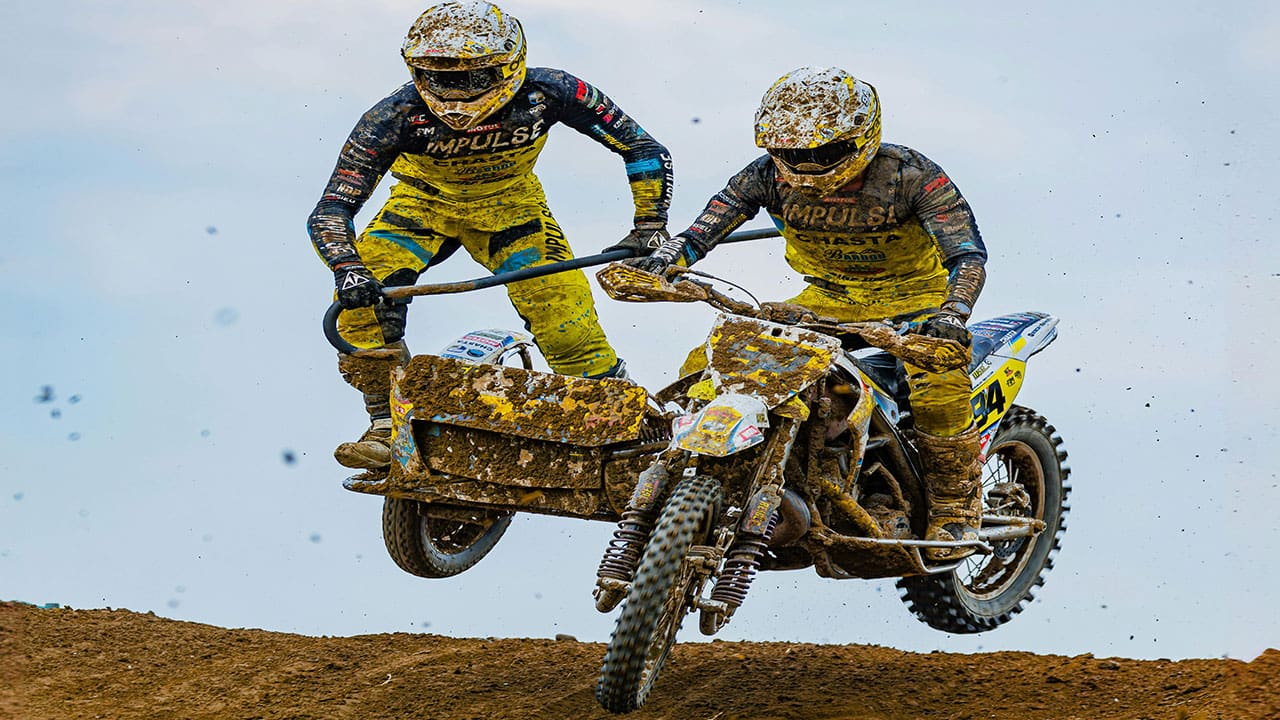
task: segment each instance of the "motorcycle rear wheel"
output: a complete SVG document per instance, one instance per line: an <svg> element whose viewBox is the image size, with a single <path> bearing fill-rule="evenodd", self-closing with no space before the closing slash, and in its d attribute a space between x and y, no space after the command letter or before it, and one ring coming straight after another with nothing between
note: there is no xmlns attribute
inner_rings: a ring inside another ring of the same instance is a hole
<svg viewBox="0 0 1280 720"><path fill-rule="evenodd" d="M431 504L415 500L385 497L382 518L384 542L390 556L400 568L411 574L426 578L444 578L459 574L473 566L489 553L506 531L512 519L512 513L477 511L473 522L431 514Z"/></svg>
<svg viewBox="0 0 1280 720"><path fill-rule="evenodd" d="M995 554L970 556L951 574L911 576L896 582L903 602L920 621L945 632L971 634L992 630L1022 611L1053 565L1066 524L1069 468L1064 464L1067 456L1057 431L1041 416L1028 408L1014 406L1003 420L988 450L983 476L983 494L986 513L995 512L988 504L1003 499L996 485L1021 488L1030 498L1030 507L1013 514L1034 517L1046 523L1046 529L1036 536L995 543Z"/></svg>
<svg viewBox="0 0 1280 720"><path fill-rule="evenodd" d="M643 705L665 662L688 608L690 593L695 592L692 569L686 561L690 547L708 541L722 501L721 485L715 478L695 476L680 480L666 503L646 546L605 655L596 691L597 700L604 709L616 713L631 712Z"/></svg>

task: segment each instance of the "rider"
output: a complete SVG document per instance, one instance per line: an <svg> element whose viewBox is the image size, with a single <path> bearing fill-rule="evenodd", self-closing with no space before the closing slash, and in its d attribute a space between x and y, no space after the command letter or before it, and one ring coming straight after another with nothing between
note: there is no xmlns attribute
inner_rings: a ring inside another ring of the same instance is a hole
<svg viewBox="0 0 1280 720"><path fill-rule="evenodd" d="M532 171L552 125L562 122L622 157L635 206L633 230L615 246L649 251L667 239L666 222L672 184L672 164L667 150L599 90L563 70L526 67L525 35L518 20L488 2L447 2L428 8L411 27L401 50L413 80L374 106L358 122L343 147L325 191L307 223L316 250L334 273L341 335L358 348L392 347L379 358L338 354L342 378L363 393L371 424L358 441L340 444L334 455L344 467L384 468L390 461L390 369L409 358L403 340L407 305L381 302L383 286L413 285L420 273L462 248L491 272L500 273L571 259L573 255L546 202L542 186ZM626 377L624 362L617 357L598 322L591 291L581 270L507 284L508 296L555 372L584 377ZM357 238L352 221L388 169L397 180L380 212Z"/></svg>
<svg viewBox="0 0 1280 720"><path fill-rule="evenodd" d="M969 206L944 170L919 152L901 145L881 144L881 111L875 88L838 68L802 67L783 76L765 93L755 118L756 145L768 151L729 180L687 230L670 239L648 257L627 261L653 273L673 263L693 264L763 207L770 214L785 239L787 263L810 285L790 302L841 322L906 321L919 334L972 344L965 323L984 284L986 250ZM981 513L979 439L970 404L971 383L966 367L935 374L906 364L918 448L925 471L930 508L927 540L976 540ZM958 559L973 550L933 549L927 553L934 560Z"/></svg>

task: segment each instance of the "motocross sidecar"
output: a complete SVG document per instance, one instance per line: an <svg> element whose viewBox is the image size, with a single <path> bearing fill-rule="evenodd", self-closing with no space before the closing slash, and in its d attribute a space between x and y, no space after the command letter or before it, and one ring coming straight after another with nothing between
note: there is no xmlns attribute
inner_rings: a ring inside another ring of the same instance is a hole
<svg viewBox="0 0 1280 720"><path fill-rule="evenodd" d="M392 373L393 463L387 471L369 472L349 478L343 485L353 491L385 496L383 529L388 551L402 569L423 577L443 577L463 571L479 560L497 543L515 511L617 522L634 488L636 476L669 441L668 424L643 388L623 380L578 378L501 364L518 353L527 361L531 338L523 333L492 330L469 333L438 355L419 355Z"/></svg>

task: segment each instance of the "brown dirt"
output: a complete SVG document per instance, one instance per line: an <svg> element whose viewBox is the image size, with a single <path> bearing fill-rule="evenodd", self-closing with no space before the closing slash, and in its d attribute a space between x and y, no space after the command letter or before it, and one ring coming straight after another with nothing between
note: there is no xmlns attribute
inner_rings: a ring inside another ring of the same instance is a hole
<svg viewBox="0 0 1280 720"><path fill-rule="evenodd" d="M16 603L0 603L0 718L30 720L53 718L293 718L388 718L609 718L594 702L593 688L604 646L567 640L513 639L460 639L431 635L395 634L320 638L245 629L227 629L118 610L41 609ZM1280 651L1269 650L1250 663L1232 660L1145 661L1005 652L973 655L917 654L873 646L719 642L678 644L647 705L633 718L896 720L906 718L987 719L1102 719L1239 720L1280 718Z"/></svg>

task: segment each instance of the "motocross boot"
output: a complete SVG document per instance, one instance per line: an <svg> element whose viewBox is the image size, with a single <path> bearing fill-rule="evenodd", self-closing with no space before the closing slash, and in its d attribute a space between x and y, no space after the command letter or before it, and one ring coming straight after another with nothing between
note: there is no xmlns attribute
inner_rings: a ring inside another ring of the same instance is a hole
<svg viewBox="0 0 1280 720"><path fill-rule="evenodd" d="M377 357L367 357L339 354L339 369L344 380L363 394L366 408L371 421L370 427L355 441L340 444L334 451L335 459L343 466L356 469L381 469L390 466L391 419L390 400L392 368L407 362L410 356L404 340L387 345L386 349L394 351Z"/></svg>
<svg viewBox="0 0 1280 720"><path fill-rule="evenodd" d="M591 379L613 378L633 382L631 379L627 370L625 360L619 358L615 364L608 370L600 374L588 376Z"/></svg>
<svg viewBox="0 0 1280 720"><path fill-rule="evenodd" d="M962 541L977 540L982 510L981 488L980 437L977 427L972 426L956 436L940 437L917 431L915 443L921 459L929 508L929 520L925 540ZM972 554L973 548L948 549L944 548L932 548L924 550L925 558L934 561L955 561Z"/></svg>

